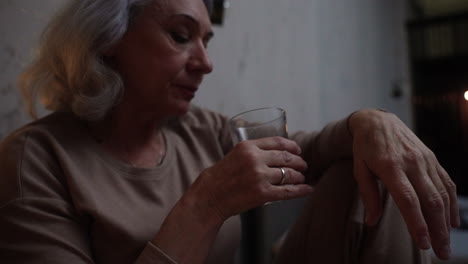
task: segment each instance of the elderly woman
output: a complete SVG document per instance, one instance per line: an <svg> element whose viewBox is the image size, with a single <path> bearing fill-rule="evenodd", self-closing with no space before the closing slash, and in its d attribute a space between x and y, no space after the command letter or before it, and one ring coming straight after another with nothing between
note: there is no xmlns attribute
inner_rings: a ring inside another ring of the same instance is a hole
<svg viewBox="0 0 468 264"><path fill-rule="evenodd" d="M423 261L424 255L418 248L427 249L431 247L440 258L446 259L450 256L449 235L450 227L459 225L455 186L434 156L394 115L379 110L360 110L346 119L332 123L319 132L293 134L291 139L269 138L247 141L232 147L226 117L190 104L206 74L210 73L213 67L205 49L213 35L209 18L209 5L201 0L74 0L55 17L44 33L39 55L21 77L20 86L33 115L36 97L40 97L44 105L53 113L21 128L5 139L0 146L0 259L6 263L232 263L240 238L239 213L267 202L310 196L312 206L306 206L304 214L292 228L281 249L277 260L282 263L314 262L318 263L373 262L415 263ZM354 181L349 170L343 170L342 160L353 160L354 176L366 210L354 205L336 209L333 200L347 200ZM337 251L320 252L313 230L343 230L330 234L347 245L337 244ZM314 193L333 191L335 199L314 200ZM321 222L313 222L326 212L346 212ZM361 231L355 232L350 222L362 223L365 215L368 226L358 225ZM411 235L398 237L404 222ZM399 214L394 212L393 199L405 220L399 222ZM316 192L309 183L317 183Z"/></svg>

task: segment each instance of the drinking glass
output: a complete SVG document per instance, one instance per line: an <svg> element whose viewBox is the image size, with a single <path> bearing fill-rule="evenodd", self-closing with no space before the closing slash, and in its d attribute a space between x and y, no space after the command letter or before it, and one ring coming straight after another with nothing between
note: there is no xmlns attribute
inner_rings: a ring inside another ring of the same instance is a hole
<svg viewBox="0 0 468 264"><path fill-rule="evenodd" d="M286 118L286 111L280 108L274 107L263 108L255 109L238 114L230 119L230 126L233 143L236 144L241 141L275 136L288 137L288 132ZM272 244L268 236L271 227L267 224L269 216L273 215L273 211L278 209L270 203L266 203L265 206L261 206L256 208L251 209L241 214L242 226L242 242L241 253L242 263L251 264L266 263L270 256Z"/></svg>
<svg viewBox="0 0 468 264"><path fill-rule="evenodd" d="M279 136L287 138L288 134L286 118L286 111L280 108L274 107L267 107L265 108L259 108L243 112L231 118L230 121L232 136L234 144L244 140L257 139L267 137Z"/></svg>

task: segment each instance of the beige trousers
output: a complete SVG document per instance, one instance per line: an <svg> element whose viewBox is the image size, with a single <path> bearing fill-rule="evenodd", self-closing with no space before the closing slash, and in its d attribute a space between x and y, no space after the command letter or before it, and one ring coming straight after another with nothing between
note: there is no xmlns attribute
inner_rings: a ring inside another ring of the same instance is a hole
<svg viewBox="0 0 468 264"><path fill-rule="evenodd" d="M430 257L429 252L418 249L410 236L405 223L393 200L382 187L383 205L383 214L378 224L372 228L365 225L365 210L360 200L356 183L352 175L352 161L344 161L334 166L327 171L317 186L315 191L306 204L303 211L297 221L290 229L275 259L275 263L279 264L294 263L341 264L362 263L385 264L403 264L430 263Z"/></svg>

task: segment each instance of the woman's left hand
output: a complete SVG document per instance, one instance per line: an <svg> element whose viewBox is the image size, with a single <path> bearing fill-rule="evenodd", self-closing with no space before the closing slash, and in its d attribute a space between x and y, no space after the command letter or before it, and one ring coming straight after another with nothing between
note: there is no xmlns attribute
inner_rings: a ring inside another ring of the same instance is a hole
<svg viewBox="0 0 468 264"><path fill-rule="evenodd" d="M381 215L382 205L377 180L380 179L385 185L399 208L413 238L421 249L427 249L432 246L436 255L442 259L450 258L450 227L459 227L460 223L456 192L456 187L445 170L439 163L433 152L426 147L416 135L399 119L393 114L378 110L362 110L353 114L348 121L353 140L354 173L365 206L367 210L367 224L372 225L376 223Z"/></svg>

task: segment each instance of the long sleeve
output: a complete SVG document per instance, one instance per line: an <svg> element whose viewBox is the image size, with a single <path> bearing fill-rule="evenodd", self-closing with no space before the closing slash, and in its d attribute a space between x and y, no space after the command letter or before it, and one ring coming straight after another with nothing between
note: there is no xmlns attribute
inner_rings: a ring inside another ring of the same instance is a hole
<svg viewBox="0 0 468 264"><path fill-rule="evenodd" d="M47 148L43 144L48 140L30 140L28 132L11 140L7 139L0 147L0 166L2 170L0 178L0 259L6 263L57 263L84 264L99 263L93 255L91 247L90 220L76 212L73 201L68 192L67 181L63 171L51 151L55 147L51 144ZM155 246L148 242L138 258L134 264L174 264L177 263ZM110 247L113 241L108 241Z"/></svg>
<svg viewBox="0 0 468 264"><path fill-rule="evenodd" d="M71 207L61 200L57 200L44 198L22 198L3 205L0 209L0 231L1 235L0 244L0 258L7 263L78 263L76 264L95 263L92 259L86 231L75 216Z"/></svg>
<svg viewBox="0 0 468 264"><path fill-rule="evenodd" d="M28 133L24 133L13 140L4 142L0 148L0 165L1 171L0 184L0 259L6 263L93 263L86 230L83 218L78 217L73 207L72 202L64 187L65 183L59 175L61 170L58 165L50 160L50 152L28 140Z"/></svg>
<svg viewBox="0 0 468 264"><path fill-rule="evenodd" d="M347 118L330 123L320 131L312 132L297 132L291 135L291 139L295 140L301 147L303 151L303 157L307 162L309 167L306 173L308 183L314 184L319 180L322 173L336 162L342 160L352 158L352 139L347 126L349 115Z"/></svg>
<svg viewBox="0 0 468 264"><path fill-rule="evenodd" d="M225 118L202 110L189 113L183 121L166 127L165 136L170 147L162 164L154 168L135 168L108 155L89 134L87 126L68 113L55 113L22 128L0 142L0 263L55 263L84 264L96 263L171 264L175 263L168 255L150 242L173 206L203 169L222 158L224 149L229 149L228 133L223 133ZM240 242L240 218L232 217L221 228L206 263L231 263ZM227 146L217 144L217 138Z"/></svg>

